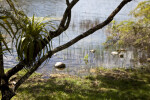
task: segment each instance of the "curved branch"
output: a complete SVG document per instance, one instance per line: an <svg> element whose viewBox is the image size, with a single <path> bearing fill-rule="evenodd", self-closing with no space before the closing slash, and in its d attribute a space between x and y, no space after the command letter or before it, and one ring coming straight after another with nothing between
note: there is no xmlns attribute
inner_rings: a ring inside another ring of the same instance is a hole
<svg viewBox="0 0 150 100"><path fill-rule="evenodd" d="M71 10L74 6L79 0L73 0L70 4L68 0L66 0L67 6L66 10L65 11L62 19L57 30L51 34L50 33L51 38L53 38L59 36L62 32L66 31L66 30L68 27L70 23L71 19ZM65 24L66 24L66 25L65 26Z"/></svg>
<svg viewBox="0 0 150 100"><path fill-rule="evenodd" d="M55 31L54 32L52 31L49 32L49 35L46 40L45 37L42 41L41 39L42 43L42 48L40 48L40 50L36 52L38 54L49 42L50 41L55 37L59 35L68 28L71 20L71 10L79 0L73 0L70 4L68 0L66 0L67 6L66 10L65 11L62 19L58 29ZM14 67L7 72L6 75L7 79L9 79L12 75L16 74L16 73L24 68L26 59L20 62ZM62 31L61 29L61 25L64 25L64 29ZM48 38L49 41L47 41ZM67 19L67 23L66 21ZM65 24L66 22L66 26Z"/></svg>

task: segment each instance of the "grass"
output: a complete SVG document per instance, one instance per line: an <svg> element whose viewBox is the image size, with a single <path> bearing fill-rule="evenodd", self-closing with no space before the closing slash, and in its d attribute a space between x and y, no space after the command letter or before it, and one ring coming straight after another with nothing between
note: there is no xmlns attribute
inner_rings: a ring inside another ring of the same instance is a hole
<svg viewBox="0 0 150 100"><path fill-rule="evenodd" d="M41 79L40 77L34 76L29 79L18 89L17 94L12 100L150 100L150 71L141 69L133 70L117 69L113 69L97 68L96 70L96 74L94 75L90 75L85 77L81 77L65 75L54 76L49 79Z"/></svg>
<svg viewBox="0 0 150 100"><path fill-rule="evenodd" d="M20 77L26 74L27 70L23 69L25 70L22 70L17 73L17 77L19 77L20 75ZM36 72L34 73L29 77L31 78L36 76L40 76L42 74ZM11 69L9 68L8 68L4 70L5 72L5 73Z"/></svg>

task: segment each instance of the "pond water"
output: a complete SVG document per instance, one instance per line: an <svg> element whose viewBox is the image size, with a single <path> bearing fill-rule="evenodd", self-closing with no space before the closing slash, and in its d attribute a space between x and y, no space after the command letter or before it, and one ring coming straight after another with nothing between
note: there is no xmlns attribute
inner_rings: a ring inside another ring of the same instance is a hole
<svg viewBox="0 0 150 100"><path fill-rule="evenodd" d="M103 44L105 42L106 38L106 27L80 41L74 45L58 53L52 57L46 65L42 65L38 70L38 72L45 73L45 74L62 72L74 74L77 74L89 71L89 69L94 67L101 66L109 68L118 67L133 67L134 65L132 59L134 58L133 51L128 50L124 54L124 58L120 58L117 56L110 55L112 50L105 50ZM119 4L122 0L80 0L74 8L73 7L72 14L72 20L69 29L65 32L59 37L54 39L53 42L53 46L56 47L67 42L67 41L72 39L78 35L84 32L93 26L105 20L109 15ZM64 11L66 7L65 0L15 0L17 1L19 6L24 10L29 17L32 17L34 13L36 17L44 17L48 16L52 18L61 19ZM114 19L118 21L119 21L131 18L131 16L128 16L130 10L134 9L137 5L140 0L134 0L126 5L119 13ZM5 64L5 68L9 68L18 63L18 62L15 61L16 57L16 53L12 54L14 55L6 54L4 59L6 63ZM65 70L61 71L57 71L54 67L55 62L63 62L65 63L67 67ZM88 62L84 61L84 56L87 56ZM90 50L96 50L95 53L91 53Z"/></svg>

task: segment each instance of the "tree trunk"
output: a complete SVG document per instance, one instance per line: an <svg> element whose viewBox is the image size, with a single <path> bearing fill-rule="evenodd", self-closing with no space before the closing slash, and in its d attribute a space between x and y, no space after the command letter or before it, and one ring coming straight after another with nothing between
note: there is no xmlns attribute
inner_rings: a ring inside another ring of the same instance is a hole
<svg viewBox="0 0 150 100"><path fill-rule="evenodd" d="M0 34L0 88L2 96L2 99L0 100L9 100L16 94L9 88L8 81L6 78L4 71L3 55L2 41L1 39L3 39L2 34L1 36L1 31Z"/></svg>
<svg viewBox="0 0 150 100"><path fill-rule="evenodd" d="M5 84L1 86L2 99L0 100L10 100L14 95L15 97L15 93L10 89L8 85Z"/></svg>

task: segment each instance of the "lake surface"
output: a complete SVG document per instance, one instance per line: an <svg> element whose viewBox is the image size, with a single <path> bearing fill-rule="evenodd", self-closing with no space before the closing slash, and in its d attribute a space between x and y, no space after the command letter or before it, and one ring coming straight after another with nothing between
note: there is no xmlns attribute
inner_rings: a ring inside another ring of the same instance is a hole
<svg viewBox="0 0 150 100"><path fill-rule="evenodd" d="M61 72L73 74L80 74L84 72L86 72L90 70L90 68L101 66L109 68L120 67L133 67L134 65L132 61L133 57L134 59L133 51L128 50L125 54L124 52L124 58L120 58L117 56L112 56L111 54L112 50L105 50L103 44L105 42L106 38L106 27L105 27L77 43L69 48L57 53L56 55L52 57L46 65L41 66L38 71L42 73L48 74L51 73L57 73ZM53 42L53 46L56 47L67 42L67 41L72 39L80 34L84 32L93 26L105 20L109 15L119 4L122 0L80 0L74 8L73 7L72 14L72 20L69 29L65 32L59 37L54 39ZM19 6L24 10L29 17L32 17L34 13L36 17L45 17L47 16L52 18L61 19L64 11L66 7L65 0L15 0L17 1ZM137 5L140 0L136 0L129 3L124 7L114 19L118 21L126 20L127 19L131 18L131 16L128 16L130 10L134 9ZM18 63L15 59L17 57L15 51L13 55L8 54L4 55L7 56L4 58L5 62L5 68L9 68L12 67ZM54 64L57 62L63 62L66 64L67 68L63 71L58 71L54 68ZM84 62L84 58L87 54L88 56L88 62ZM96 52L91 54L90 50L96 50Z"/></svg>

